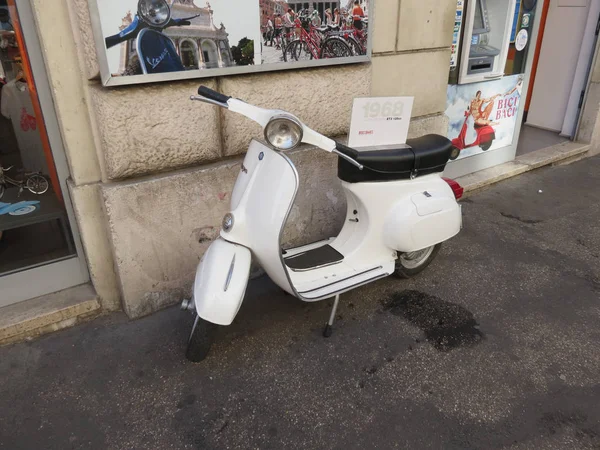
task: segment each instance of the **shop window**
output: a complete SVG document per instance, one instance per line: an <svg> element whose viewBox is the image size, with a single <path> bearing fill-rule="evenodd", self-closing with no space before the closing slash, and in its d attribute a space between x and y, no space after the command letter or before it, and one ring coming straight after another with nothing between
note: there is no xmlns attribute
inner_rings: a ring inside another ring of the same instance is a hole
<svg viewBox="0 0 600 450"><path fill-rule="evenodd" d="M18 20L14 8L0 5L0 255L0 277L75 255L74 245L50 146L28 58Z"/></svg>

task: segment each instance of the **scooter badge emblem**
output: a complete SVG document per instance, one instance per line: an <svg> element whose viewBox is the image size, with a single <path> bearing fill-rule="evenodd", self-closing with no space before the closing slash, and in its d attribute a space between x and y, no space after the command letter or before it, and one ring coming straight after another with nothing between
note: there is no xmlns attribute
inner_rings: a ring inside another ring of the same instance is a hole
<svg viewBox="0 0 600 450"><path fill-rule="evenodd" d="M260 160L262 161L264 157L264 152L260 152L259 157L258 156L259 160Z"/></svg>

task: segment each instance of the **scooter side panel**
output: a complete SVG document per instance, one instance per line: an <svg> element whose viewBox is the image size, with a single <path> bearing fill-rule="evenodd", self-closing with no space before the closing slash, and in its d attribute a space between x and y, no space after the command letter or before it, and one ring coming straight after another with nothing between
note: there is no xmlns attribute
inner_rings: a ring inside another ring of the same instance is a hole
<svg viewBox="0 0 600 450"><path fill-rule="evenodd" d="M440 243L456 235L460 230L462 222L461 210L452 193L445 189L429 189L427 191L414 193L403 198L394 205L387 217L384 229L384 241L389 247L401 252L413 252ZM445 188L446 186L438 185Z"/></svg>
<svg viewBox="0 0 600 450"><path fill-rule="evenodd" d="M231 243L221 239L216 239L205 253L197 268L193 292L196 311L201 318L210 322L221 325L230 325L238 312L244 297L249 277L251 258L251 253L249 249L243 246Z"/></svg>

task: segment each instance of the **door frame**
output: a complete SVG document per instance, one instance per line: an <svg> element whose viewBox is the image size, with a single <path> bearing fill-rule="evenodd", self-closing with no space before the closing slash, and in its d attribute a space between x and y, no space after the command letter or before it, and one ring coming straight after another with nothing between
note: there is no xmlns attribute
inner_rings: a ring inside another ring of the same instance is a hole
<svg viewBox="0 0 600 450"><path fill-rule="evenodd" d="M584 33L582 49L586 45L585 40L588 39L587 56L580 54L578 62L578 70L580 70L580 65L585 67L585 76L582 88L581 95L576 112L576 117L573 125L573 133L571 139L576 140L578 136L584 109L588 99L588 94L593 72L597 58L599 38L600 16L599 5L593 3L599 0L591 0L590 5L590 19L586 25L586 32ZM592 20L595 22L590 26ZM569 114L569 108L566 113ZM566 118L564 123L568 120Z"/></svg>
<svg viewBox="0 0 600 450"><path fill-rule="evenodd" d="M90 278L67 182L70 174L50 86L38 36L32 8L29 0L9 0L9 6L16 6L20 28L26 48L24 49L34 77L34 82L40 107L66 210L77 255L51 263L34 267L0 277L0 307L19 302L88 282Z"/></svg>

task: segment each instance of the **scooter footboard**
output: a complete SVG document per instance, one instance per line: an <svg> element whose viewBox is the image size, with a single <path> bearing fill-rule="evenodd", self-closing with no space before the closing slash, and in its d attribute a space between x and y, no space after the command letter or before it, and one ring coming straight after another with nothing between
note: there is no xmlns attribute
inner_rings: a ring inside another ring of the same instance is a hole
<svg viewBox="0 0 600 450"><path fill-rule="evenodd" d="M238 312L242 302L248 282L251 262L251 253L249 249L243 246L231 243L219 238L211 244L198 265L194 285L193 295L197 314L203 319L219 325L230 325Z"/></svg>
<svg viewBox="0 0 600 450"><path fill-rule="evenodd" d="M384 230L384 240L387 247L402 252L413 252L440 243L454 236L460 231L462 224L462 216L460 207L451 192L443 192L431 189L405 198L395 205L386 219Z"/></svg>

